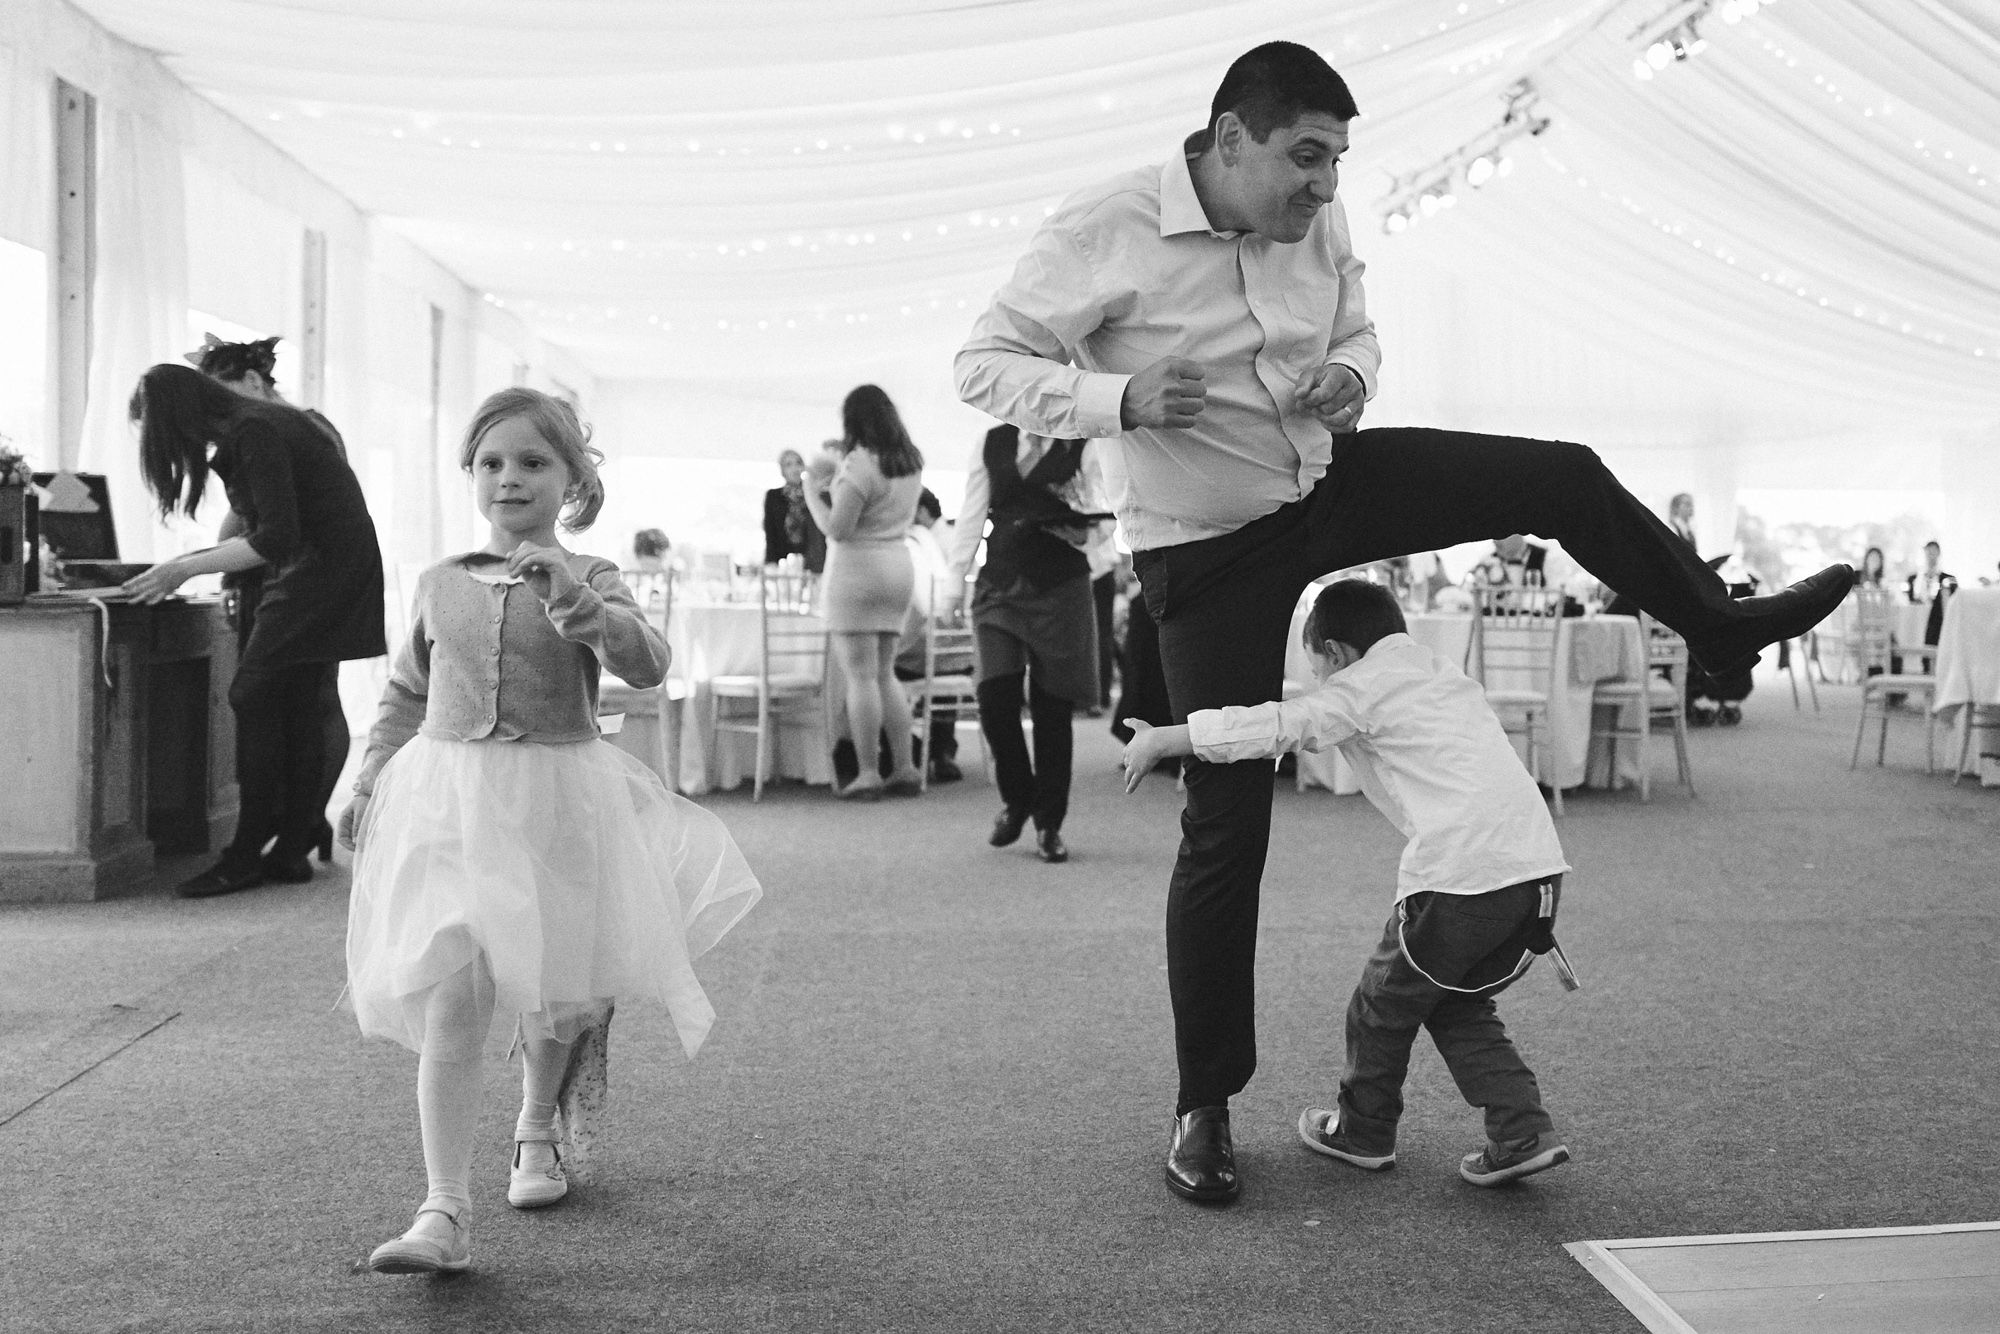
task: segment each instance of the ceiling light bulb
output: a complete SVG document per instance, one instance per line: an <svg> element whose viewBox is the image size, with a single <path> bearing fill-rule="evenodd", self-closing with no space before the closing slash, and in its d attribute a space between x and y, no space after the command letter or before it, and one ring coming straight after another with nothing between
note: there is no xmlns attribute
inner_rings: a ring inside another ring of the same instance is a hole
<svg viewBox="0 0 2000 1334"><path fill-rule="evenodd" d="M1656 71L1664 69L1673 59L1673 48L1664 40L1651 44L1646 53L1646 60Z"/></svg>
<svg viewBox="0 0 2000 1334"><path fill-rule="evenodd" d="M1504 177L1510 174L1514 168L1514 160L1510 157L1502 157L1498 159L1495 176Z"/></svg>
<svg viewBox="0 0 2000 1334"><path fill-rule="evenodd" d="M1473 160L1469 165L1466 172L1466 180L1468 185L1474 188L1482 187L1495 173L1495 163L1490 157L1482 156Z"/></svg>
<svg viewBox="0 0 2000 1334"><path fill-rule="evenodd" d="M1436 214L1440 206L1437 196L1427 193L1418 199L1418 206L1423 216L1430 217Z"/></svg>
<svg viewBox="0 0 2000 1334"><path fill-rule="evenodd" d="M1397 211L1386 216L1384 220L1384 230L1389 234L1397 234L1407 230L1410 220L1405 212Z"/></svg>

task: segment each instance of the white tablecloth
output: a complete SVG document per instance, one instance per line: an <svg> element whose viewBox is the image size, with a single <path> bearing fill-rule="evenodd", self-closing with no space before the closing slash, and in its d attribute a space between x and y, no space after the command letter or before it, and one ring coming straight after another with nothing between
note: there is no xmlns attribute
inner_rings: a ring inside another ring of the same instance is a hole
<svg viewBox="0 0 2000 1334"><path fill-rule="evenodd" d="M1983 786L2000 787L2000 586L1963 588L1947 600L1936 661L1937 689L1933 708L1948 719L1978 729L1966 772L1978 772Z"/></svg>
<svg viewBox="0 0 2000 1334"><path fill-rule="evenodd" d="M744 733L716 734L710 726L713 697L707 682L719 675L754 675L757 670L760 634L759 607L753 602L703 602L684 600L674 606L667 636L672 653L671 674L682 685L668 705L674 715L664 721L676 736L680 791L689 795L736 787L754 774L754 738ZM831 758L823 711L780 724L776 739L774 776L821 784L831 783ZM633 719L612 741L640 758L651 758L653 719ZM730 708L743 709L742 701L731 700Z"/></svg>
<svg viewBox="0 0 2000 1334"><path fill-rule="evenodd" d="M1592 698L1598 681L1621 679L1641 669L1645 659L1636 616L1567 617L1559 622L1555 673L1549 709L1551 744L1541 752L1537 780L1547 787L1575 788L1588 780L1598 786L1615 781L1601 755L1592 763ZM1427 614L1408 616L1410 636L1448 660L1463 665L1471 635L1471 616ZM1358 781L1338 752L1298 756L1304 781L1341 793L1359 791ZM1303 600L1292 621L1287 660L1287 694L1310 688L1313 677L1299 634L1309 603ZM1530 688L1530 681L1512 682L1496 672L1489 684L1496 688ZM1516 735L1514 744L1525 753L1525 739ZM1631 774L1619 774L1617 781L1629 780Z"/></svg>

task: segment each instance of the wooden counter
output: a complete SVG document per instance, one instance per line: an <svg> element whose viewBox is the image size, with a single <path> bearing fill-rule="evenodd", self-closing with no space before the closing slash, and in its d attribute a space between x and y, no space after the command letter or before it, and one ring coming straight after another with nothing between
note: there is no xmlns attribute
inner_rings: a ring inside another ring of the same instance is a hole
<svg viewBox="0 0 2000 1334"><path fill-rule="evenodd" d="M173 600L154 606L32 598L25 606L0 608L0 902L92 900L134 892L148 885L156 852L197 853L221 846L233 829L236 804L233 722L226 698L236 661L235 635L215 603Z"/></svg>

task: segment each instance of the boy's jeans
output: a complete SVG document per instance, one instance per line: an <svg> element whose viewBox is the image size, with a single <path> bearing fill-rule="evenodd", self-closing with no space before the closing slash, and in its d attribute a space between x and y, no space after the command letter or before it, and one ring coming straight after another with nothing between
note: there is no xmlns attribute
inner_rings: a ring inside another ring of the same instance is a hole
<svg viewBox="0 0 2000 1334"><path fill-rule="evenodd" d="M1397 1125L1403 1109L1402 1089L1417 1028L1426 1027L1466 1101L1484 1109L1487 1138L1502 1149L1521 1147L1554 1127L1542 1104L1537 1081L1508 1038L1492 997L1507 986L1528 940L1539 931L1541 880L1470 896L1426 892L1409 896L1391 917L1351 999L1346 1016L1347 1064L1338 1095L1341 1129L1366 1152L1387 1154L1394 1151ZM1422 968L1421 973L1404 954L1405 943ZM1446 989L1477 986L1476 995Z"/></svg>

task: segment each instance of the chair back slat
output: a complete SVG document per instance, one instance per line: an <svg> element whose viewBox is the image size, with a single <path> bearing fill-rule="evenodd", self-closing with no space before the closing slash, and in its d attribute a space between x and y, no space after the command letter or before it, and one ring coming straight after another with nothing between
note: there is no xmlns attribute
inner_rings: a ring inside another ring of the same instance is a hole
<svg viewBox="0 0 2000 1334"><path fill-rule="evenodd" d="M1490 690L1547 692L1551 687L1555 649L1563 605L1560 589L1512 586L1480 586L1473 590L1475 609L1466 672Z"/></svg>

